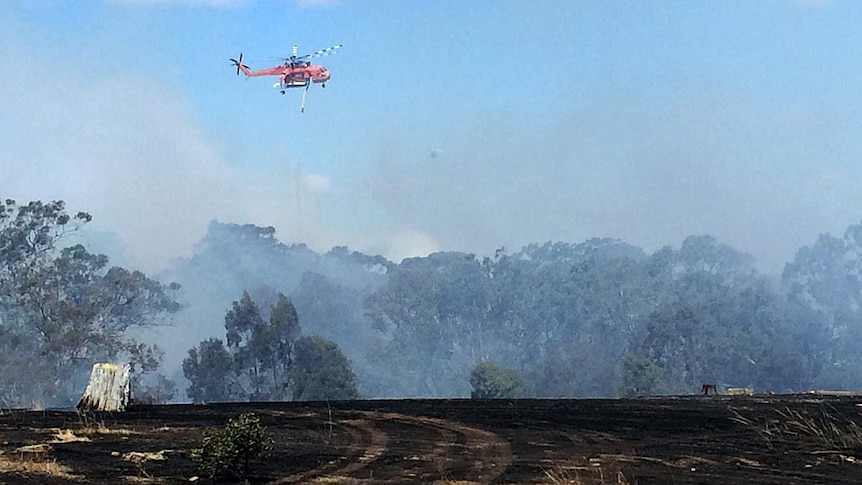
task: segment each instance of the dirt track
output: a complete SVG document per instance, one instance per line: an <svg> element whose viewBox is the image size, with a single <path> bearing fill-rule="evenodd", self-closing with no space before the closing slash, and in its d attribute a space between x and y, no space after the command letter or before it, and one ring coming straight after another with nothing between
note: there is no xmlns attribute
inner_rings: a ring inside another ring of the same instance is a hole
<svg viewBox="0 0 862 485"><path fill-rule="evenodd" d="M741 397L706 397L621 400L427 400L195 405L141 407L125 413L82 416L74 412L5 411L0 418L0 483L187 483L199 473L187 455L207 426L223 426L229 418L248 410L258 413L277 441L273 455L255 467L255 483L374 484L378 483L503 484L575 483L590 484L862 484L862 431L856 436L851 425L841 426L848 417L862 423L862 398L793 396ZM806 434L806 425L825 419L838 419L838 431L820 439ZM196 483L213 483L201 476Z"/></svg>

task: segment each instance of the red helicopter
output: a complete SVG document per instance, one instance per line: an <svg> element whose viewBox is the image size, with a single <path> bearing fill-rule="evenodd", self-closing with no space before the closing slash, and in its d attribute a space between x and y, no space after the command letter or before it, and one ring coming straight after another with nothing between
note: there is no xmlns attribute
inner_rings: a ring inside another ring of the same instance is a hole
<svg viewBox="0 0 862 485"><path fill-rule="evenodd" d="M237 76L242 71L247 77L270 76L278 76L280 81L272 87L280 89L281 95L285 94L287 89L304 87L305 91L303 93L301 111L304 112L306 94L311 83L321 84L323 88L331 76L329 70L322 66L312 65L310 59L330 55L338 52L342 44L320 50L312 54L301 56L297 56L298 47L294 44L291 57L283 59L283 64L275 67L253 71L246 65L242 63L242 52L237 59L230 58L232 65L236 67Z"/></svg>

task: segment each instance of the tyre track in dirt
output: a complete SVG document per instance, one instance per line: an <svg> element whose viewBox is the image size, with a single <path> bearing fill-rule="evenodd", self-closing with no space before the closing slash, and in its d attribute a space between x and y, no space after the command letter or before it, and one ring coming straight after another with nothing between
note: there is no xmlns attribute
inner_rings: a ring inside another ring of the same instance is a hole
<svg viewBox="0 0 862 485"><path fill-rule="evenodd" d="M390 436L392 444L387 451L375 464L375 474L405 481L413 480L423 483L442 481L464 483L489 484L495 481L513 461L511 449L508 441L494 433L446 419L390 413L375 413L371 416Z"/></svg>
<svg viewBox="0 0 862 485"><path fill-rule="evenodd" d="M272 482L278 484L301 483L308 483L318 478L333 476L348 476L366 467L384 453L387 448L389 438L384 432L377 428L374 422L362 417L330 417L326 424L331 425L331 429L337 429L339 433L347 433L350 437L348 447L336 447L332 451L339 457L320 466L289 475Z"/></svg>
<svg viewBox="0 0 862 485"><path fill-rule="evenodd" d="M514 460L508 441L491 432L444 419L388 412L360 411L345 417L336 415L331 418L332 427L351 436L351 445L333 450L339 457L320 466L281 478L274 483L402 483L413 481L417 483L430 483L442 481L486 485L494 482Z"/></svg>

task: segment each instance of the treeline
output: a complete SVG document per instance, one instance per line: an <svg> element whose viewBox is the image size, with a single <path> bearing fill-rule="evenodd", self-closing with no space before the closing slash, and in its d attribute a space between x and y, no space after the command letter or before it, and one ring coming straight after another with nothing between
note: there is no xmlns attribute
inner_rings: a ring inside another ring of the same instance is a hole
<svg viewBox="0 0 862 485"><path fill-rule="evenodd" d="M825 356L831 345L823 320L818 320L803 306L785 298L751 268L749 258L707 236L686 238L679 250L666 248L650 255L618 241L596 239L579 244L537 244L510 255L499 252L495 258L479 260L470 255L443 253L406 261L391 270L387 284L366 299L370 320L387 337L381 355L388 367L409 370L401 374L388 374L388 385L409 396L469 395L469 372L477 362L487 361L518 373L530 387L526 394L539 397L604 397L640 394L689 393L706 381L779 390L804 389L814 384L833 363Z"/></svg>
<svg viewBox="0 0 862 485"><path fill-rule="evenodd" d="M66 406L76 402L94 361L121 360L132 362L138 398L155 402L190 399L195 401L490 396L502 388L526 397L592 397L697 392L703 382L785 392L815 388L854 389L862 388L862 362L856 349L862 327L862 224L849 227L842 238L826 235L800 250L778 278L770 279L754 270L751 258L709 236L690 236L678 248L666 247L651 253L617 240L594 239L579 243L534 244L512 253L500 249L491 258L447 251L396 263L338 247L321 255L300 244L279 243L272 228L213 222L193 255L154 279L136 271L110 266L107 258L63 239L91 220L88 213L67 214L63 202L18 204L8 199L0 207L0 406ZM166 338L150 342L135 330L159 327L171 322Z"/></svg>
<svg viewBox="0 0 862 485"><path fill-rule="evenodd" d="M822 236L810 247L802 248L777 281L756 272L751 258L709 236L690 236L676 249L668 246L650 254L618 240L596 239L577 244L553 243L531 245L511 254L501 249L491 258L459 253L437 253L396 263L339 248L320 255L302 245L284 245L275 238L272 228L214 223L195 256L172 270L171 277L192 288L218 274L221 289L236 295L246 288L274 288L290 297L305 328L336 343L352 361L363 397L446 397L471 395L471 371L482 361L515 373L527 386L522 392L535 397L589 397L696 392L704 382L785 392L819 388L862 388L862 364L854 348L862 322L860 299L862 295L862 225L851 226L844 237Z"/></svg>

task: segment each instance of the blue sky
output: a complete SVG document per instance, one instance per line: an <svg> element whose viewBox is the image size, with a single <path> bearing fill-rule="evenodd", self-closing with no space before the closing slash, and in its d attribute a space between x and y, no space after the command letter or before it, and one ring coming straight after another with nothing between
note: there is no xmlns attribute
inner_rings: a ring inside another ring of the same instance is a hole
<svg viewBox="0 0 862 485"><path fill-rule="evenodd" d="M862 3L824 0L730 1L726 2L317 0L95 0L89 1L7 0L0 14L0 48L8 64L0 79L0 188L3 196L22 200L63 198L71 208L94 214L93 230L112 234L129 261L153 271L190 252L211 219L275 226L282 242L304 242L321 251L338 244L398 259L440 249L488 253L501 246L515 250L525 243L610 236L653 250L693 234L708 233L756 257L762 269L777 272L798 248L825 232L839 233L862 218L862 153L860 103L862 68ZM332 71L332 81L309 91L306 112L299 113L301 92L279 95L271 79L238 79L227 59L242 54L252 69L274 66L273 58L288 56L293 43L304 53L343 43L339 54L318 60Z"/></svg>

